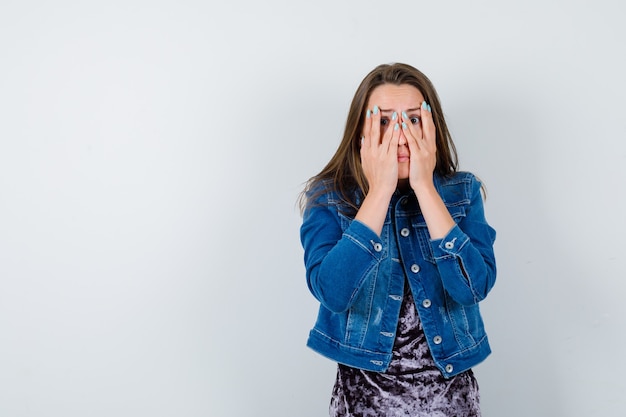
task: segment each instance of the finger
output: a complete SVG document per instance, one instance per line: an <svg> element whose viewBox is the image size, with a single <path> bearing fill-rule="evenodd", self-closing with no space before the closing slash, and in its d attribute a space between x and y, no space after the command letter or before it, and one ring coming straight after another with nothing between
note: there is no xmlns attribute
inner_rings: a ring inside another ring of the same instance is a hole
<svg viewBox="0 0 626 417"><path fill-rule="evenodd" d="M418 131L420 122L419 117L415 116L409 117L406 112L402 112L402 129L408 144L409 148L411 148L411 145L417 146L419 149L419 143L417 139L422 133Z"/></svg>
<svg viewBox="0 0 626 417"><path fill-rule="evenodd" d="M406 122L402 122L402 131L406 139L406 142L409 149L412 154L413 154L419 151L420 147L419 146L418 140L414 137L414 134L410 132L410 128L407 124Z"/></svg>
<svg viewBox="0 0 626 417"><path fill-rule="evenodd" d="M390 120L386 118L386 124L383 129L382 137L380 141L380 145L382 146L384 151L386 152L388 151L393 134L393 125L397 123L397 114L394 112ZM381 117L382 120L382 114ZM379 124L380 127L380 121Z"/></svg>
<svg viewBox="0 0 626 417"><path fill-rule="evenodd" d="M381 115L378 105L374 105L370 118L371 124L371 128L368 137L367 135L365 141L369 141L369 146L375 146L379 145L380 141L380 125Z"/></svg>
<svg viewBox="0 0 626 417"><path fill-rule="evenodd" d="M393 126L388 129L391 133L391 137L389 141L388 145L386 148L387 152L388 152L393 149L395 155L397 154L397 150L400 136L401 132L400 126L397 120L397 119L393 121Z"/></svg>
<svg viewBox="0 0 626 417"><path fill-rule="evenodd" d="M425 112L425 110L421 110L419 123L418 123L414 126L415 138L418 143L423 139L423 125L424 121L423 120L423 116Z"/></svg>
<svg viewBox="0 0 626 417"><path fill-rule="evenodd" d="M367 108L366 112L366 116L364 122L363 127L360 138L360 142L361 148L370 146L370 139L372 123L371 116L371 110Z"/></svg>
<svg viewBox="0 0 626 417"><path fill-rule="evenodd" d="M422 108L421 112L422 118L422 128L423 132L422 137L427 141L434 143L436 138L436 129L433 121L432 112L431 106L424 101L422 104Z"/></svg>
<svg viewBox="0 0 626 417"><path fill-rule="evenodd" d="M386 127L385 135L388 139L385 144L386 145L385 150L387 152L393 151L394 155L397 151L397 148L401 132L400 125L400 117L397 112L394 111L391 116L391 118Z"/></svg>

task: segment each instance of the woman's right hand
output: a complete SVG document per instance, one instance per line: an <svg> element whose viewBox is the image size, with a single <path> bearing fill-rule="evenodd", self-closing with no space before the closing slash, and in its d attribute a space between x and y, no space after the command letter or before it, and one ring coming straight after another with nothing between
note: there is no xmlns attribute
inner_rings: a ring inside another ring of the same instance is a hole
<svg viewBox="0 0 626 417"><path fill-rule="evenodd" d="M390 201L398 182L398 169L397 152L400 133L397 116L390 119L382 117L379 109L376 105L372 111L368 111L363 129L360 154L363 172L368 182L369 189L356 215L355 219L365 224L380 236ZM385 125L381 126L381 119Z"/></svg>
<svg viewBox="0 0 626 417"><path fill-rule="evenodd" d="M395 112L390 119L382 116L378 106L374 106L373 111L368 109L361 138L361 146L360 153L363 172L368 182L369 188L368 194L373 192L387 194L390 198L397 186L398 178L398 166L397 155L398 143L401 131L398 122L398 116Z"/></svg>

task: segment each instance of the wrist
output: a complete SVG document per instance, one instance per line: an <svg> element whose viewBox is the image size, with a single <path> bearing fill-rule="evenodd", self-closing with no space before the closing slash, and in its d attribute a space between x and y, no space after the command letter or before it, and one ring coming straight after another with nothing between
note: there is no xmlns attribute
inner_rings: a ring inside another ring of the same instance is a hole
<svg viewBox="0 0 626 417"><path fill-rule="evenodd" d="M377 187L370 187L365 197L374 200L385 200L389 202L396 188L388 187L383 187L379 186Z"/></svg>
<svg viewBox="0 0 626 417"><path fill-rule="evenodd" d="M430 178L425 178L417 180L410 183L411 188L412 188L416 195L436 191L436 189L433 180L431 176Z"/></svg>

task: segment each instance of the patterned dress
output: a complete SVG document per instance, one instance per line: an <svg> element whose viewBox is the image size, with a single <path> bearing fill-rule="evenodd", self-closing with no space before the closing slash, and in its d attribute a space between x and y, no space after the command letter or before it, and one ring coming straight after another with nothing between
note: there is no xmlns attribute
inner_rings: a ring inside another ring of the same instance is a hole
<svg viewBox="0 0 626 417"><path fill-rule="evenodd" d="M329 411L331 417L394 417L398 416L435 417L480 417L478 385L471 369L450 379L445 379L435 365L429 350L409 286L405 283L405 294L403 299L391 364L385 374L362 370L339 364L336 381L333 389Z"/></svg>

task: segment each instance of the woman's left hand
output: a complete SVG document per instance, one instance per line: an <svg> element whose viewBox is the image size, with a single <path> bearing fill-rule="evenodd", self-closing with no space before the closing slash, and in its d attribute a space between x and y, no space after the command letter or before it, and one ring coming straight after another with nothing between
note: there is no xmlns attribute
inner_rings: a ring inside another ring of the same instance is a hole
<svg viewBox="0 0 626 417"><path fill-rule="evenodd" d="M421 111L421 122L414 125L403 121L403 129L410 151L409 182L416 195L430 235L431 239L440 239L446 236L455 224L443 201L435 188L433 175L437 159L436 130L429 105L423 101Z"/></svg>
<svg viewBox="0 0 626 417"><path fill-rule="evenodd" d="M420 115L421 121L414 126L403 112L403 120L402 127L410 151L409 180L410 185L414 190L422 182L432 183L433 179L433 173L437 162L436 154L437 150L436 143L436 129L434 124L430 107L426 102L423 102Z"/></svg>

